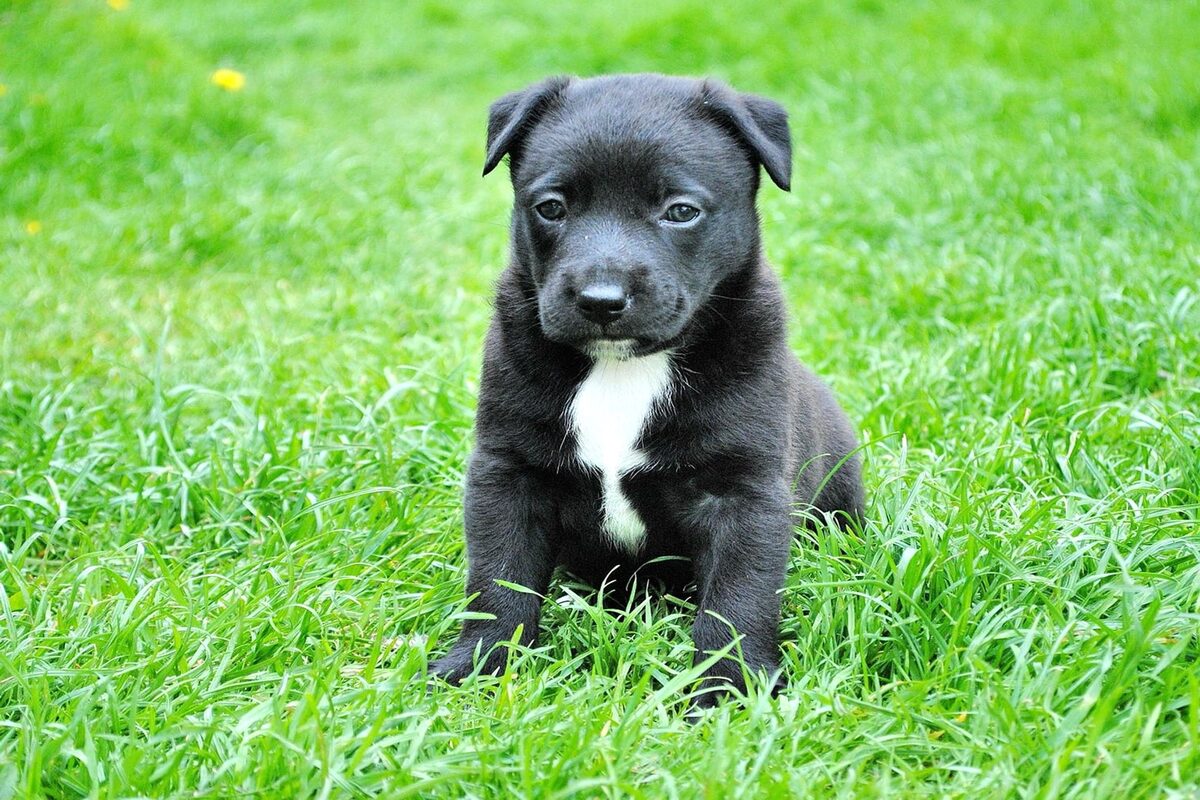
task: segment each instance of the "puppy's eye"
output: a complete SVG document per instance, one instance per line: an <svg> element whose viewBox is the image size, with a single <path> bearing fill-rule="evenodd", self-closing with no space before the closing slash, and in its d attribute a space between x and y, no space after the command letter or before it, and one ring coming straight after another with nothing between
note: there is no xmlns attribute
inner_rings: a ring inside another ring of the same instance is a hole
<svg viewBox="0 0 1200 800"><path fill-rule="evenodd" d="M566 216L566 209L564 204L557 200L547 200L535 206L535 209L539 216L548 221L560 221Z"/></svg>
<svg viewBox="0 0 1200 800"><path fill-rule="evenodd" d="M663 219L672 223L686 223L691 222L698 218L701 212L696 207L682 203L677 203L670 206L663 215Z"/></svg>

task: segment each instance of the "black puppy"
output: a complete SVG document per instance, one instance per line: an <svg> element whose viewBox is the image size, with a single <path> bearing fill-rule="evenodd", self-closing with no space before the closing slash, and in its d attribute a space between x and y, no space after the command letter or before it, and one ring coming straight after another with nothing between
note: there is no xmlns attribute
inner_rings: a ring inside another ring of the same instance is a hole
<svg viewBox="0 0 1200 800"><path fill-rule="evenodd" d="M494 319L487 337L476 425L477 443L469 465L465 508L469 609L491 617L469 620L449 653L432 665L432 671L455 682L471 673L477 648L486 672L502 670L507 650L493 646L520 631L520 642L533 643L538 633L540 598L502 585L515 583L544 595L556 564L593 585L610 576L618 581L649 560L671 555L639 572L677 590L694 581L699 612L693 628L697 661L740 636L740 652L751 671L777 671L780 600L797 507L858 519L864 500L854 434L830 390L801 366L787 346L782 290L761 254L756 198L760 163L779 188L789 189L791 148L786 113L777 103L712 82L655 75L630 75L588 79L552 78L495 101L489 114L485 176L507 153L516 201L511 221L511 262L499 281ZM727 656L708 671L707 682L742 689L741 664Z"/></svg>

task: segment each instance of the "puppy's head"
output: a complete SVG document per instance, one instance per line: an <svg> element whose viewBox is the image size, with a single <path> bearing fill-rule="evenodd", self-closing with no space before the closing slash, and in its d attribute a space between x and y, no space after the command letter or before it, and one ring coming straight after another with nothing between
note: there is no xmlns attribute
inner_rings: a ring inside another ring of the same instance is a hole
<svg viewBox="0 0 1200 800"><path fill-rule="evenodd" d="M759 239L755 201L761 165L776 184L786 190L790 181L790 140L785 110L768 99L735 92L716 82L651 75L624 75L581 80L555 77L498 99L490 110L485 176L508 154L515 199L511 230L516 261L536 289L540 324L547 338L595 354L641 355L666 347L684 331L721 281L758 257Z"/></svg>

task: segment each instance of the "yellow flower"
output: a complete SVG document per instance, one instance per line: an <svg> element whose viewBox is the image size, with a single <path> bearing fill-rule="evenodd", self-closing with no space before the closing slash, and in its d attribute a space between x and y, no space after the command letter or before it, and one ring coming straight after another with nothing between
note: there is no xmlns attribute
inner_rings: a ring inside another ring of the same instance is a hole
<svg viewBox="0 0 1200 800"><path fill-rule="evenodd" d="M115 11L125 11L129 6L131 0L107 0L107 5Z"/></svg>
<svg viewBox="0 0 1200 800"><path fill-rule="evenodd" d="M8 89L7 85L0 83L0 97L4 96L8 93Z"/></svg>
<svg viewBox="0 0 1200 800"><path fill-rule="evenodd" d="M37 220L30 220L25 223L25 229L28 234L32 236L40 233L43 227L41 222Z"/></svg>
<svg viewBox="0 0 1200 800"><path fill-rule="evenodd" d="M226 91L235 92L241 90L245 84L245 78L244 74L235 70L226 68L221 68L213 72L210 79L213 84Z"/></svg>

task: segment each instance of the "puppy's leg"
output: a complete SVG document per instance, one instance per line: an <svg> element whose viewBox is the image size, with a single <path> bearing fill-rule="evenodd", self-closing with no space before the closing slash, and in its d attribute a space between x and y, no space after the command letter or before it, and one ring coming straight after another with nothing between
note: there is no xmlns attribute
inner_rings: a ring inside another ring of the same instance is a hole
<svg viewBox="0 0 1200 800"><path fill-rule="evenodd" d="M704 688L711 689L696 700L698 706L713 705L725 689L745 689L739 651L748 670L771 675L779 669L778 629L781 602L780 591L784 582L792 530L788 511L790 495L782 481L766 482L706 501L694 515L694 562L699 593L697 617L693 629L697 664L730 644L737 635L740 643L705 672Z"/></svg>
<svg viewBox="0 0 1200 800"><path fill-rule="evenodd" d="M484 660L480 671L493 674L503 671L508 652L495 644L511 639L519 626L521 630L520 643L528 645L536 642L542 596L546 592L555 563L553 505L536 474L501 455L480 449L473 455L468 475L465 503L465 529L469 563L467 595L474 595L467 610L488 615L492 618L467 620L459 637L448 653L430 666L432 672L455 684L471 673L476 648ZM521 592L500 585L497 581L520 585L539 594Z"/></svg>

